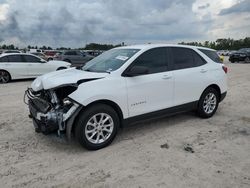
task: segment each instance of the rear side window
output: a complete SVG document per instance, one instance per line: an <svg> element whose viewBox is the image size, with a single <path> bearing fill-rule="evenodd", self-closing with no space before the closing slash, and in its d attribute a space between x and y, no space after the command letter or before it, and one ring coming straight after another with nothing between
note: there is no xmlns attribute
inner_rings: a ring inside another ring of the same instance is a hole
<svg viewBox="0 0 250 188"><path fill-rule="evenodd" d="M22 57L19 55L12 55L8 56L8 58L9 62L23 62Z"/></svg>
<svg viewBox="0 0 250 188"><path fill-rule="evenodd" d="M205 60L198 54L194 51L192 49L176 47L172 47L173 62L173 66L174 70L177 70L182 69L195 67L200 66L206 64Z"/></svg>
<svg viewBox="0 0 250 188"><path fill-rule="evenodd" d="M143 66L148 68L149 70L149 74L161 72L167 71L167 49L165 48L155 48L145 52L141 55L134 61L132 66Z"/></svg>
<svg viewBox="0 0 250 188"><path fill-rule="evenodd" d="M207 50L203 49L198 49L212 60L217 63L222 63L219 56L216 51Z"/></svg>
<svg viewBox="0 0 250 188"><path fill-rule="evenodd" d="M1 58L0 57L0 62L8 62L8 58L9 57L5 56Z"/></svg>
<svg viewBox="0 0 250 188"><path fill-rule="evenodd" d="M23 56L26 62L40 62L40 59L36 57L29 55L25 55Z"/></svg>

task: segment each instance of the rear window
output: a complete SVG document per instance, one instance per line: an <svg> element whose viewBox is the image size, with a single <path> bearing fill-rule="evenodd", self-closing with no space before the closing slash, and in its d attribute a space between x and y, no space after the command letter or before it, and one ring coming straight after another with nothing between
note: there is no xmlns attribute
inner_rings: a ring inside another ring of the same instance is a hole
<svg viewBox="0 0 250 188"><path fill-rule="evenodd" d="M216 51L207 50L203 49L198 49L212 60L217 63L222 63L219 56Z"/></svg>

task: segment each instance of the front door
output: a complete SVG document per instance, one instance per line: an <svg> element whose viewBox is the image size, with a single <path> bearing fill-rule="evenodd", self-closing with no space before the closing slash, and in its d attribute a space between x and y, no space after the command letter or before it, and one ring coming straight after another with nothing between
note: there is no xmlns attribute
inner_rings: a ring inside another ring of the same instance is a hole
<svg viewBox="0 0 250 188"><path fill-rule="evenodd" d="M134 66L142 66L148 68L148 73L144 75L137 76L131 77L125 77L127 86L128 103L129 117L131 117L148 113L164 109L172 106L173 102L173 93L174 81L172 72L168 72L167 48L155 48L149 50L145 52L141 55L130 65L128 69L130 69Z"/></svg>

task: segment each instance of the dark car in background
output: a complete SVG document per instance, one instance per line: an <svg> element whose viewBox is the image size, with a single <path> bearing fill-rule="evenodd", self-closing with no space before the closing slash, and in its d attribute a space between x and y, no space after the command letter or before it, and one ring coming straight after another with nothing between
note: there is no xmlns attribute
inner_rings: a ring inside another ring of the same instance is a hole
<svg viewBox="0 0 250 188"><path fill-rule="evenodd" d="M243 48L239 50L231 54L230 53L229 61L232 63L243 61L249 63L250 63L250 48Z"/></svg>
<svg viewBox="0 0 250 188"><path fill-rule="evenodd" d="M56 59L68 62L72 64L74 66L83 66L85 63L94 58L95 57L84 52L82 52L75 50L71 50L69 51L65 51L60 54L57 54Z"/></svg>

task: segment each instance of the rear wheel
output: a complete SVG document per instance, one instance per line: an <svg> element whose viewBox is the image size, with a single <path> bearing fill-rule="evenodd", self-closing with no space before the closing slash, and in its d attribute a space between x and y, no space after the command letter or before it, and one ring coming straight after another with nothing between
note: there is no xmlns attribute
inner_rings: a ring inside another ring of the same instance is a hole
<svg viewBox="0 0 250 188"><path fill-rule="evenodd" d="M117 114L114 109L107 105L103 104L99 104L92 106L87 109L80 114L78 119L76 123L75 134L76 138L82 146L90 150L97 150L103 148L107 146L112 142L115 137L116 136L119 125L119 118Z"/></svg>
<svg viewBox="0 0 250 188"><path fill-rule="evenodd" d="M199 101L198 105L198 109L197 111L199 116L203 118L209 118L213 116L216 111L218 107L219 101L219 94L217 90L213 88L207 88L203 93Z"/></svg>
<svg viewBox="0 0 250 188"><path fill-rule="evenodd" d="M8 83L11 79L10 75L7 71L1 70L0 71L0 83Z"/></svg>

